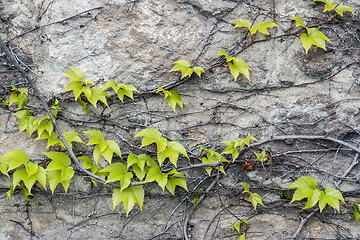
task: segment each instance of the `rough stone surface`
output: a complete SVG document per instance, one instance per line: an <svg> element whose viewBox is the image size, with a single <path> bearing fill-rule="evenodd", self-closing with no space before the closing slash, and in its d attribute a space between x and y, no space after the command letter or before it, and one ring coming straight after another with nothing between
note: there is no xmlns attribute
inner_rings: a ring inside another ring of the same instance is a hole
<svg viewBox="0 0 360 240"><path fill-rule="evenodd" d="M200 156L200 146L221 152L225 146L222 141L245 137L250 133L260 141L281 135L308 135L332 137L358 148L360 144L359 63L360 35L359 13L360 7L358 0L340 1L354 9L355 14L345 13L344 18L334 17L339 23L327 23L328 15L322 12L323 3L310 1L276 0L247 1L223 0L145 0L131 1L65 0L61 1L37 0L3 0L0 4L2 26L0 35L47 99L58 98L63 110L59 115L59 123L63 132L71 130L79 133L92 129L102 130L106 140L115 140L119 145L123 155L144 153L152 154L156 148L140 149L141 139L132 137L144 127L158 128L168 140L182 142L190 156ZM52 196L50 189L35 188L32 202L26 203L18 189L10 200L6 201L6 194L13 182L2 174L0 178L0 211L3 216L0 221L0 239L30 239L28 219L37 239L183 239L183 227L191 239L237 239L238 235L230 231L237 220L232 214L247 220L250 226L246 233L246 239L290 239L302 220L312 211L316 211L300 232L297 239L360 239L359 223L355 223L350 205L340 204L340 214L327 206L321 214L316 207L302 211L305 201L290 203L279 196L290 183L304 175L315 177L322 188L331 187L340 189L349 203L360 197L360 167L357 163L344 177L344 174L354 162L355 151L334 141L295 139L269 141L255 149L246 150L226 169L226 173L190 217L188 225L184 226L184 220L193 204L192 198L199 188L205 189L216 177L216 173L209 177L203 169L186 170L189 193L180 188L174 196L167 191L163 192L156 184L146 184L143 212L136 205L127 218L122 204L112 210L112 186L94 185L87 176L75 175L66 194L60 185ZM60 94L70 80L60 73L67 71L69 66L83 70L86 79L92 79L102 87L104 80L113 79L118 83L133 84L141 93L132 100L125 98L123 103L114 97L108 100L110 108L98 102L98 108L88 107L94 113L86 115L70 95ZM0 106L0 155L17 148L25 151L33 162L41 163L46 160L42 152L48 151L45 141L34 141L36 137L29 138L26 132L18 133L18 119L13 115L14 109ZM333 43L326 43L327 51L313 46L306 55L298 36L291 35L299 30L288 17L300 16L309 27L318 27ZM2 51L0 57L0 98L9 98L7 92L13 84L34 93L25 83L24 79L12 66ZM250 73L251 82L241 75L235 82L228 68L220 66L219 50L224 50L245 60L252 69ZM270 21L274 18L280 27L269 29L270 36L258 33L255 38L255 43L244 49L252 41L245 28L234 28L230 23L242 18L257 21ZM174 62L182 59L206 69L201 78L195 75L182 84L180 72L170 72ZM159 88L175 84L184 104L184 112L179 109L174 113L163 97L153 93ZM256 212L240 187L238 182L248 182L251 190L263 196L264 207L258 205ZM263 164L255 164L254 169L243 170L245 161L258 161L252 152L267 149L273 157ZM28 104L37 119L45 116L37 97L32 97ZM91 154L93 147L74 143L75 154ZM196 157L179 160L178 168L199 163ZM99 165L103 168L107 162L100 158ZM172 165L165 162L164 169L169 169ZM89 136L83 135L82 139L87 142Z"/></svg>

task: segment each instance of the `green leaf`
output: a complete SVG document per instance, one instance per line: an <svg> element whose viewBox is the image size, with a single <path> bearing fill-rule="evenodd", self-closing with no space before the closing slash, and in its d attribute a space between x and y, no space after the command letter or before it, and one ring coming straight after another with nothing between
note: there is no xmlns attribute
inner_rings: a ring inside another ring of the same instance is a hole
<svg viewBox="0 0 360 240"><path fill-rule="evenodd" d="M175 113L176 105L177 103L183 111L183 104L181 98L179 94L176 90L172 90L168 91L163 89L164 88L159 87L157 93L162 92L164 93L166 100L167 98L168 103L172 108L174 111Z"/></svg>
<svg viewBox="0 0 360 240"><path fill-rule="evenodd" d="M132 165L133 169L133 170L135 174L139 179L141 181L143 180L146 174L144 170L141 169L137 163L136 163Z"/></svg>
<svg viewBox="0 0 360 240"><path fill-rule="evenodd" d="M30 201L32 200L27 197L30 195L34 195L32 194L31 193L26 187L23 187L21 191L21 193L26 201Z"/></svg>
<svg viewBox="0 0 360 240"><path fill-rule="evenodd" d="M232 231L236 231L235 230L239 233L240 233L240 222L238 222L235 224L234 225L232 229Z"/></svg>
<svg viewBox="0 0 360 240"><path fill-rule="evenodd" d="M81 100L81 98L78 98L77 101L83 108L84 113L88 114L89 113L91 112L87 110L87 103Z"/></svg>
<svg viewBox="0 0 360 240"><path fill-rule="evenodd" d="M360 218L360 212L359 214L360 210L360 204L356 203L353 203L352 210L353 208L353 215L356 220L357 223ZM360 203L360 200L359 201Z"/></svg>
<svg viewBox="0 0 360 240"><path fill-rule="evenodd" d="M249 192L249 187L247 183L246 182L242 182L237 184L244 186L243 194L244 193Z"/></svg>
<svg viewBox="0 0 360 240"><path fill-rule="evenodd" d="M47 165L47 170L53 171L54 170L61 170L61 181L65 180L69 180L73 177L74 171L72 167L68 167L71 163L71 161L69 157L64 153L60 152L45 152L42 154L44 154L52 160L48 166Z"/></svg>
<svg viewBox="0 0 360 240"><path fill-rule="evenodd" d="M194 67L193 69L196 74L200 77L201 77L201 73L205 73L204 69L200 67Z"/></svg>
<svg viewBox="0 0 360 240"><path fill-rule="evenodd" d="M80 69L76 68L70 68L71 70L66 72L62 72L62 74L66 76L72 80L73 81L82 81L83 79L83 73Z"/></svg>
<svg viewBox="0 0 360 240"><path fill-rule="evenodd" d="M317 1L325 3L325 6L323 12L329 11L333 10L336 6L336 4L333 4L334 0L315 0L313 1Z"/></svg>
<svg viewBox="0 0 360 240"><path fill-rule="evenodd" d="M113 156L114 151L121 159L121 153L120 149L118 145L115 141L111 140L107 140L106 142L107 146L106 149L101 152L101 154L111 165L111 161Z"/></svg>
<svg viewBox="0 0 360 240"><path fill-rule="evenodd" d="M58 112L62 111L60 107L59 101L56 99L55 103L51 105L51 109L50 109L52 114L56 117L54 118L57 118ZM47 113L46 118L50 118L48 114Z"/></svg>
<svg viewBox="0 0 360 240"><path fill-rule="evenodd" d="M20 133L25 130L26 130L30 138L31 136L37 129L36 119L32 116L27 116L29 117L25 117L22 119L21 120L19 124L19 133Z"/></svg>
<svg viewBox="0 0 360 240"><path fill-rule="evenodd" d="M79 136L80 134L76 132L70 131L66 131L68 132L64 132L63 134L66 141L70 147L71 149L72 147L72 142L84 143ZM59 145L63 146L64 147L65 147L63 143L61 141ZM94 130L92 131L96 131L98 130Z"/></svg>
<svg viewBox="0 0 360 240"><path fill-rule="evenodd" d="M54 132L51 132L51 136L47 131L44 131L41 135L36 138L35 141L45 139L49 140L48 141L47 148L51 147L49 146L55 146L53 145L59 144L61 145L62 144L61 140L58 139L58 135Z"/></svg>
<svg viewBox="0 0 360 240"><path fill-rule="evenodd" d="M5 156L3 155L1 156L0 157L0 171L5 175L9 177L11 177L8 174L7 169L9 165L11 158L7 157L3 157Z"/></svg>
<svg viewBox="0 0 360 240"><path fill-rule="evenodd" d="M143 137L141 147L147 146L148 145L152 143L156 143L157 145L157 151L160 152L164 151L167 145L167 139L161 137L162 135L158 130L151 128L146 128L148 129L144 129L135 135L134 138L137 137Z"/></svg>
<svg viewBox="0 0 360 240"><path fill-rule="evenodd" d="M260 162L264 162L268 159L268 155L267 157L266 153L264 149L261 153L258 153L254 152L254 153Z"/></svg>
<svg viewBox="0 0 360 240"><path fill-rule="evenodd" d="M119 88L117 92L118 98L123 102L124 95L125 95L134 100L133 96L133 92L140 92L132 85L128 84L124 84L120 83L122 84L118 84L118 88Z"/></svg>
<svg viewBox="0 0 360 240"><path fill-rule="evenodd" d="M25 168L28 175L28 177L33 175L37 172L39 167L38 164L33 163L31 162L27 162L29 163L25 164Z"/></svg>
<svg viewBox="0 0 360 240"><path fill-rule="evenodd" d="M31 191L31 189L36 180L39 181L42 186L46 189L46 172L42 167L38 167L38 168L37 172L30 176L29 177L25 168L15 171L13 175L13 186L16 187L21 180L23 181L25 186L28 190L30 193Z"/></svg>
<svg viewBox="0 0 360 240"><path fill-rule="evenodd" d="M21 150L15 149L1 156L2 159L6 158L10 158L8 170L6 171L9 171L18 167L29 162L29 158L27 154Z"/></svg>
<svg viewBox="0 0 360 240"><path fill-rule="evenodd" d="M137 164L138 168L139 166L141 170L144 171L144 168L146 161L145 159L136 157L137 156L133 154L129 154L128 158L127 159L127 166L128 168L134 164Z"/></svg>
<svg viewBox="0 0 360 240"><path fill-rule="evenodd" d="M106 90L106 89L111 87L116 93L119 89L116 84L114 79L111 79L107 81L104 85L102 89L102 90Z"/></svg>
<svg viewBox="0 0 360 240"><path fill-rule="evenodd" d="M313 189L315 189L318 185L317 181L314 178L310 177L302 177L294 182L289 186L286 188L292 188L305 187Z"/></svg>
<svg viewBox="0 0 360 240"><path fill-rule="evenodd" d="M331 43L332 43L325 35L316 28L306 28L308 33L309 34L303 33L301 35L301 41L303 46L306 51L306 55L313 44L314 45L315 45L326 50L325 44L325 40L330 42Z"/></svg>
<svg viewBox="0 0 360 240"><path fill-rule="evenodd" d="M127 217L130 211L133 207L135 203L137 203L142 211L142 209L144 198L144 193L143 186L133 186L135 187L130 187L123 190L119 188L115 188L112 196L113 204L113 211L117 205L122 201L126 212Z"/></svg>
<svg viewBox="0 0 360 240"><path fill-rule="evenodd" d="M190 78L193 72L193 71L190 67L190 63L184 60L180 60L176 62L174 62L172 63L176 65L169 71L180 71L182 72L182 76L181 79L187 76Z"/></svg>
<svg viewBox="0 0 360 240"><path fill-rule="evenodd" d="M166 158L169 158L170 162L173 163L177 168L177 160L179 156L179 153L181 153L189 159L189 158L187 155L185 148L179 143L175 141L170 141L172 142L167 142L167 146L164 151L160 152L157 156L159 163L160 167L162 163Z"/></svg>
<svg viewBox="0 0 360 240"><path fill-rule="evenodd" d="M246 240L245 237L245 233L243 233L239 238L238 236L237 240Z"/></svg>
<svg viewBox="0 0 360 240"><path fill-rule="evenodd" d="M91 90L91 97L87 100L96 108L97 101L99 101L99 100L104 103L107 107L109 107L107 103L106 97L108 97L108 96L105 91L98 87L92 87Z"/></svg>
<svg viewBox="0 0 360 240"><path fill-rule="evenodd" d="M305 27L303 20L299 17L295 16L290 18L291 19L292 19L296 21L296 26L294 27L296 27L300 26Z"/></svg>
<svg viewBox="0 0 360 240"><path fill-rule="evenodd" d="M68 83L62 91L63 92L70 91L72 90L74 94L75 98L76 101L80 95L83 91L82 92L83 83L79 81L70 81L72 82Z"/></svg>
<svg viewBox="0 0 360 240"><path fill-rule="evenodd" d="M261 196L257 193L250 193L250 197L249 198L255 210L256 210L257 203L258 204L259 204L263 206L265 205L263 204Z"/></svg>
<svg viewBox="0 0 360 240"><path fill-rule="evenodd" d="M88 143L87 144L87 145L100 144L104 139L103 133L101 131L97 130L88 130L83 133L91 135L91 137Z"/></svg>
<svg viewBox="0 0 360 240"><path fill-rule="evenodd" d="M121 189L124 189L129 186L131 182L131 178L133 177L133 174L129 172L127 172L127 168L124 164L120 163L115 163L107 166L99 172L109 172L109 175L107 180L106 183L118 181L120 181L121 185Z"/></svg>
<svg viewBox="0 0 360 240"><path fill-rule="evenodd" d="M251 22L247 20L243 19L240 19L240 20L233 22L230 23L235 24L234 28L241 27L245 27L249 29L250 29L251 25Z"/></svg>
<svg viewBox="0 0 360 240"><path fill-rule="evenodd" d="M48 120L44 118L40 119L38 121L34 122L34 125L37 125L37 129L39 137L45 130L46 130L50 136L51 132L52 134L53 129L53 125L51 120Z"/></svg>
<svg viewBox="0 0 360 240"><path fill-rule="evenodd" d="M351 7L347 6L337 6L337 8L335 10L336 12L342 16L343 16L343 12L346 11L348 11L354 13L354 11Z"/></svg>
<svg viewBox="0 0 360 240"><path fill-rule="evenodd" d="M345 203L345 202L341 193L339 190L332 188L326 188L325 190L325 194L322 192L321 196L320 194L319 204L320 212L322 212L323 208L328 204L332 207L339 211L339 200L340 200Z"/></svg>
<svg viewBox="0 0 360 240"><path fill-rule="evenodd" d="M273 22L261 22L257 23L254 27L256 27L259 32L269 35L268 30L268 28L277 27L279 26ZM253 36L253 33L252 34Z"/></svg>
<svg viewBox="0 0 360 240"><path fill-rule="evenodd" d="M221 142L223 143L227 145L228 145L222 153L223 154L232 154L233 161L234 163L235 159L239 156L239 151L237 146L235 146L235 141L223 141L225 142Z"/></svg>
<svg viewBox="0 0 360 240"><path fill-rule="evenodd" d="M249 74L249 70L251 70L252 71L244 60L240 58L230 57L228 57L228 53L223 50L221 50L216 54L218 55L222 55L226 56L228 65L232 75L233 76L235 81L236 81L239 74L240 73L243 75L250 81Z"/></svg>
<svg viewBox="0 0 360 240"><path fill-rule="evenodd" d="M184 177L184 174L180 173L178 173L171 176L170 176L166 184L166 188L174 195L175 195L174 193L176 186L180 186L186 190L187 191L188 191L186 181L186 179L182 177Z"/></svg>
<svg viewBox="0 0 360 240"><path fill-rule="evenodd" d="M149 171L146 178L144 182L151 182L156 181L158 184L163 190L163 192L168 181L168 177L169 173L167 173L163 174L159 166L155 166L157 167L152 167Z"/></svg>

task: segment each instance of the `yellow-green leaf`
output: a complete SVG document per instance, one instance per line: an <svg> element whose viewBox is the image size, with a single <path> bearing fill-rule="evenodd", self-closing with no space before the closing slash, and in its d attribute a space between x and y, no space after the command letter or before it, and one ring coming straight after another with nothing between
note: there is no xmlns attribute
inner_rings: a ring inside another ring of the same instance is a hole
<svg viewBox="0 0 360 240"><path fill-rule="evenodd" d="M133 207L135 203L137 203L142 211L142 209L144 198L144 191L142 186L135 186L133 187L129 187L121 191L121 189L119 188L115 188L112 196L113 204L113 210L122 201L126 212L127 217L130 211Z"/></svg>
<svg viewBox="0 0 360 240"><path fill-rule="evenodd" d="M296 26L294 27L296 27L300 26L305 27L303 20L299 17L295 16L290 18L291 19L292 19L296 21Z"/></svg>
<svg viewBox="0 0 360 240"><path fill-rule="evenodd" d="M336 12L342 16L343 16L343 12L346 11L348 11L354 13L354 11L351 7L347 6L337 6L337 8L335 10Z"/></svg>
<svg viewBox="0 0 360 240"><path fill-rule="evenodd" d="M312 45L315 45L326 50L325 43L325 41L330 41L328 42L332 43L323 33L316 28L306 28L308 33L309 34L303 33L301 35L301 41L303 46L306 51L307 54L308 52L308 51Z"/></svg>

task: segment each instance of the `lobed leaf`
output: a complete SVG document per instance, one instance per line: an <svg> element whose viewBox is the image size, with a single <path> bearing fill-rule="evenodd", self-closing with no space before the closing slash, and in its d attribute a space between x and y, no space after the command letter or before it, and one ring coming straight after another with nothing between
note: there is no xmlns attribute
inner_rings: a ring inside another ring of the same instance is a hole
<svg viewBox="0 0 360 240"><path fill-rule="evenodd" d="M334 10L340 15L343 16L343 12L346 11L348 11L354 13L354 11L351 7L347 6L336 6L338 7Z"/></svg>
<svg viewBox="0 0 360 240"><path fill-rule="evenodd" d="M170 162L177 166L177 160L179 156L180 152L181 153L188 158L185 148L179 143L175 141L171 141L173 142L167 142L167 146L164 151L160 152L157 156L160 167L162 163L166 158L169 158Z"/></svg>
<svg viewBox="0 0 360 240"><path fill-rule="evenodd" d="M133 207L136 202L139 206L142 212L142 208L144 199L144 193L143 186L135 186L133 187L129 187L123 190L119 188L115 188L112 196L113 204L113 211L117 205L122 201L126 212L127 217L130 211Z"/></svg>
<svg viewBox="0 0 360 240"><path fill-rule="evenodd" d="M176 186L180 186L186 190L187 191L188 191L187 186L186 179L184 178L184 174L180 173L177 173L172 176L169 177L167 183L166 182L166 187L170 193L171 192L174 196L175 195L174 193Z"/></svg>
<svg viewBox="0 0 360 240"><path fill-rule="evenodd" d="M292 19L296 21L296 26L294 27L296 27L300 26L305 27L303 20L299 17L295 16L290 18L291 19Z"/></svg>
<svg viewBox="0 0 360 240"><path fill-rule="evenodd" d="M73 81L82 81L83 79L83 73L80 69L76 68L74 68L68 67L72 70L66 72L62 72L62 74L66 76L72 80Z"/></svg>
<svg viewBox="0 0 360 240"><path fill-rule="evenodd" d="M158 152L160 152L164 151L167 145L167 139L161 137L162 135L159 131L153 128L147 128L145 129L144 129L135 135L134 138L137 137L143 137L141 147L143 147L153 143L156 143Z"/></svg>
<svg viewBox="0 0 360 240"><path fill-rule="evenodd" d="M301 35L301 41L303 46L306 51L306 55L308 52L308 51L311 47L313 45L317 46L326 50L325 43L325 41L330 41L328 42L332 43L325 35L316 28L306 28L308 33L309 34L303 33Z"/></svg>

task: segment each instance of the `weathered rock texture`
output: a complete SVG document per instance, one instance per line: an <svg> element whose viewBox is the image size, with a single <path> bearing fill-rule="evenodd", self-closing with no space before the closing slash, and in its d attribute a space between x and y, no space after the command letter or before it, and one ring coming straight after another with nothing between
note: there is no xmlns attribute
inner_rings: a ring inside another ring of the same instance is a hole
<svg viewBox="0 0 360 240"><path fill-rule="evenodd" d="M126 1L66 0L61 1L37 0L3 0L0 4L2 26L0 33L21 64L34 79L38 87L49 100L57 96L64 111L59 114L60 129L81 132L92 129L100 129L107 139L112 139L119 143L123 156L132 153L151 153L151 148L140 150L140 139L131 138L143 128L158 128L168 139L181 142L191 156L200 156L200 146L220 151L226 146L220 142L253 134L259 141L281 135L310 135L336 138L359 148L360 142L359 68L360 30L359 17L360 5L357 0L340 1L354 9L355 14L347 13L327 23L328 15L322 12L323 3L310 1L278 0L246 1L218 0L145 0ZM281 200L279 195L291 182L304 175L316 177L321 187L338 187L349 202L360 196L360 166L356 164L355 151L335 142L320 140L306 140L295 137L284 141L268 141L257 149L246 151L226 170L228 174L220 179L221 186L215 187L190 217L186 231L190 239L235 239L239 236L230 231L237 221L221 204L217 191L228 210L240 218L246 218L250 225L245 239L286 239L293 236L303 218L311 212L301 211L306 202L289 205L289 201ZM127 217L121 203L113 212L111 198L112 188L99 185L95 187L87 176L78 175L74 178L67 193L59 186L52 196L50 191L36 189L32 201L27 204L18 190L8 202L5 194L13 183L6 176L1 176L0 219L0 239L29 239L29 217L37 239L183 239L184 220L192 206L193 191L207 187L216 177L216 173L209 178L204 170L186 170L189 193L181 189L174 196L155 185L146 185L143 213L136 206ZM94 113L86 115L71 96L59 94L69 81L61 72L67 71L70 66L84 71L85 78L103 83L102 79L114 79L118 83L132 84L143 94L137 94L134 100L125 99L124 104L115 98L109 100L110 108L98 102L98 108L88 107ZM355 239L360 237L359 224L355 224L350 206L341 203L339 214L328 207L320 214L314 206L315 213L302 229L297 238ZM47 142L30 140L25 132L18 134L18 119L12 115L14 109L0 105L0 155L17 148L25 151L34 162L42 162ZM306 55L298 36L293 35L299 30L289 18L296 15L303 18L308 26L318 27L333 43L327 43L327 51L313 46ZM5 92L14 84L27 90L24 78L15 70L4 54L0 54L0 98L8 97ZM235 82L228 68L221 66L221 58L216 55L220 49L245 60L251 68L251 82L241 75ZM252 21L277 21L278 27L269 30L270 36L258 33L253 44L245 28L234 28L230 23L242 18ZM180 72L170 72L173 61L185 59L195 66L202 66L207 72L200 78L195 75L183 83ZM162 97L155 93L158 87L173 86L181 95L184 105L184 112L178 108L175 114ZM265 207L259 206L254 210L249 202L243 199L242 189L237 183L246 181L252 190L264 197ZM252 152L267 148L273 157L263 166L257 164L253 170L242 170L246 158L257 162ZM34 96L29 104L39 118L44 116L40 102ZM74 143L74 149L77 154L91 154L92 147ZM179 167L199 163L199 159L192 158L179 161ZM344 174L353 163L353 169Z"/></svg>

